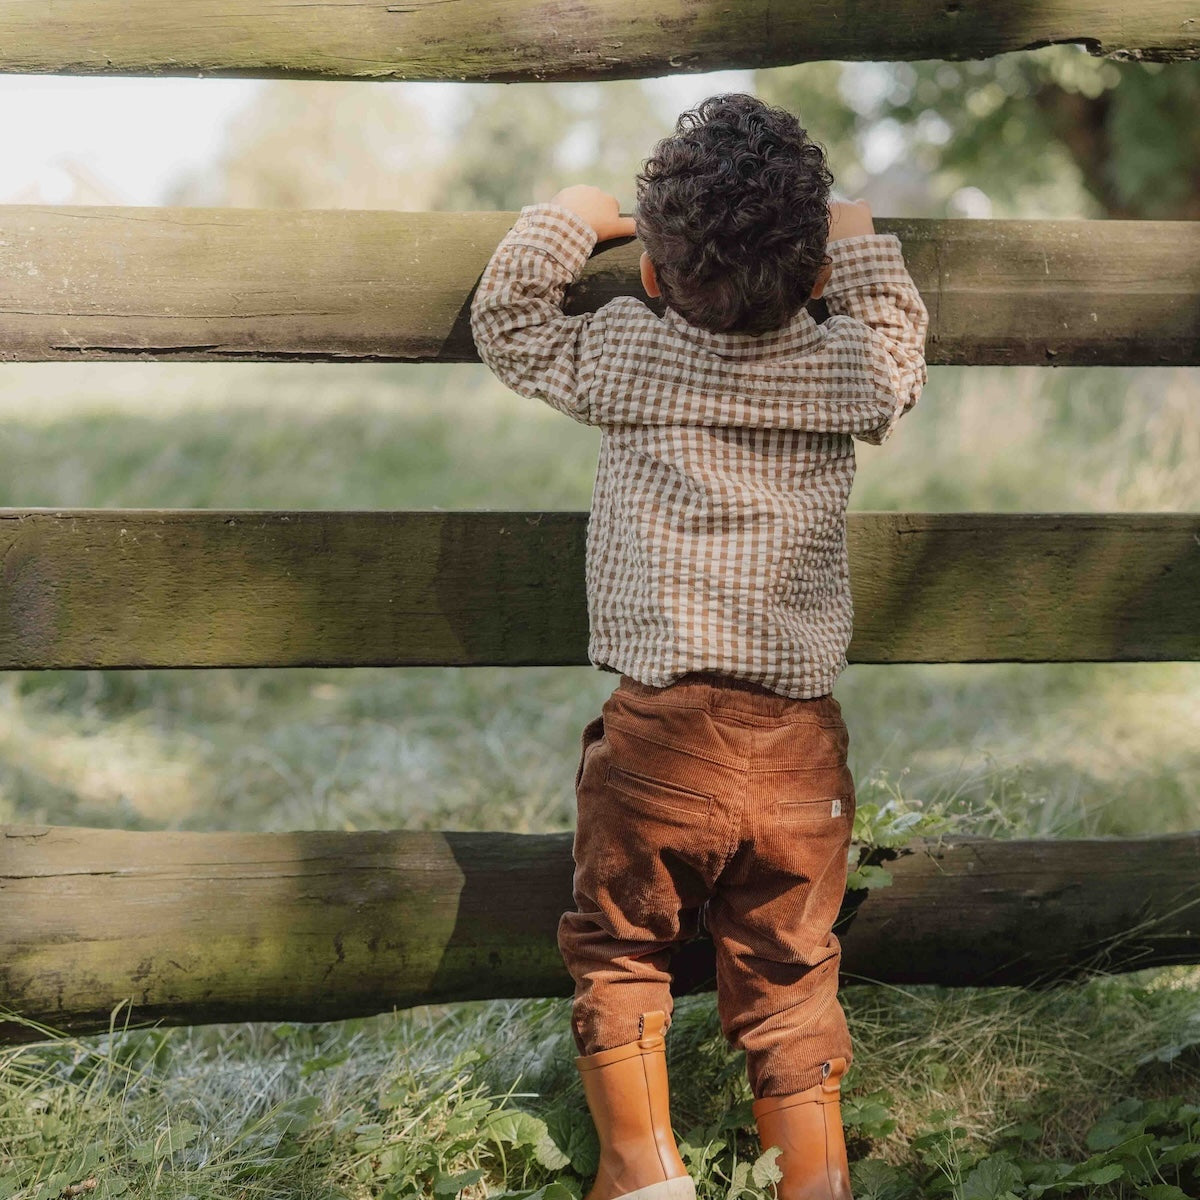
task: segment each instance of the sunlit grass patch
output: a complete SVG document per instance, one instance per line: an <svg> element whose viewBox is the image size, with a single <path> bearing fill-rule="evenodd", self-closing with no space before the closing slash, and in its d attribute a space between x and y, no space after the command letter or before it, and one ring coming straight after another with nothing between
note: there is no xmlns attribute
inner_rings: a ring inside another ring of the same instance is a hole
<svg viewBox="0 0 1200 1200"><path fill-rule="evenodd" d="M578 1190L595 1150L572 1057L565 998L442 1006L332 1024L249 1024L121 1033L78 1039L0 1050L0 1179L12 1200L33 1200L86 1175L105 1185L98 1195L319 1197L431 1196L437 1181L478 1175L457 1193L468 1199L558 1179ZM1173 968L1046 990L859 986L842 991L856 1050L842 1097L853 1156L960 1185L970 1165L1022 1126L1036 1128L1026 1152L1050 1160L1083 1161L1085 1135L1119 1098L1196 1094L1200 1084L1199 968ZM668 1043L676 1130L698 1144L705 1129L723 1128L726 1145L699 1186L703 1200L724 1196L719 1179L758 1154L742 1057L725 1047L711 994L679 999ZM963 1132L951 1139L931 1135L952 1125Z"/></svg>
<svg viewBox="0 0 1200 1200"><path fill-rule="evenodd" d="M166 730L154 722L152 712L134 711L116 720L77 710L68 715L36 703L23 702L17 676L0 679L0 796L7 798L2 820L49 824L115 825L127 828L159 828L176 826L196 811L212 808L212 781L207 764L212 748L194 731L177 727Z"/></svg>

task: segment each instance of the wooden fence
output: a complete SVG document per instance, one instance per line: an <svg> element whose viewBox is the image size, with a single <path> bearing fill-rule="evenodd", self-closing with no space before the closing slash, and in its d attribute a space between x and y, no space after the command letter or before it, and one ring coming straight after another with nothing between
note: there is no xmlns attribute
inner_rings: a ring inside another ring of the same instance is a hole
<svg viewBox="0 0 1200 1200"><path fill-rule="evenodd" d="M568 994L571 986L555 945L558 916L571 906L571 836L424 832L181 833L14 826L3 829L5 923L0 928L0 996L25 1015L78 1033L107 1029L112 1008L131 998L134 1019L176 1024L253 1019L326 1020L437 1001ZM1200 833L1136 839L1016 840L957 838L880 854L895 882L880 893L850 892L839 921L843 979L955 985L1029 985L1097 971L1116 971L1200 960ZM677 991L710 986L715 973L710 941L684 945L672 963ZM34 1040L38 1030L0 1019L0 1041Z"/></svg>
<svg viewBox="0 0 1200 1200"><path fill-rule="evenodd" d="M516 215L365 212L300 212L215 209L51 208L0 206L0 360L159 359L246 361L368 360L457 361L477 359L469 327L470 294L496 244ZM981 221L879 220L876 228L900 236L907 264L930 312L927 360L936 364L1080 365L1197 365L1200 353L1200 223L1109 221ZM617 295L643 295L638 274L639 243L601 246L572 294L571 311L593 310Z"/></svg>
<svg viewBox="0 0 1200 1200"><path fill-rule="evenodd" d="M508 81L610 79L729 68L757 68L819 59L963 59L1074 41L1096 53L1163 61L1198 57L1197 15L1192 0L1142 0L1135 12L1122 0L894 0L884 9L868 4L827 5L777 0L725 0L720 4L683 0L596 0L551 4L528 0L409 0L399 3L342 0L295 4L263 0L77 0L51 5L21 0L0 0L0 69L33 72L213 75L303 78Z"/></svg>
<svg viewBox="0 0 1200 1200"><path fill-rule="evenodd" d="M332 1019L432 1001L568 992L553 929L570 900L570 836L432 833L201 834L0 826L0 1009L78 1033L106 1029L113 1007L131 1000L134 1020ZM569 664L585 662L584 513L0 511L0 669L160 666ZM1058 41L1080 41L1094 52L1167 60L1199 56L1200 28L1188 2L1143 3L1134 22L1117 3L904 0L881 22L876 11L767 2L543 5L509 2L275 5L264 0L77 0L59 7L0 0L0 70L454 79L606 78L829 58L975 57ZM281 211L0 207L0 360L471 360L471 289L512 214L287 213ZM854 514L850 523L856 662L1200 660L1200 514L1006 515ZM845 979L974 984L1039 984L1092 971L1200 961L1200 832L1161 837L1032 842L957 838L873 853L895 876L886 892L849 894L839 923ZM928 358L935 364L1200 364L1200 225L1187 223L879 221L897 234L932 315ZM637 290L635 243L598 252L570 301L579 310ZM712 985L711 944L682 946L674 962L679 990ZM40 1037L37 1026L0 1019L0 1042Z"/></svg>

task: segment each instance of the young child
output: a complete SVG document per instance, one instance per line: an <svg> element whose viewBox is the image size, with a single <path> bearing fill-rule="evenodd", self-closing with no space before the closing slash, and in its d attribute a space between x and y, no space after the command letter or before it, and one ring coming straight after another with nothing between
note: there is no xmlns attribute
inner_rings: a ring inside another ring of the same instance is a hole
<svg viewBox="0 0 1200 1200"><path fill-rule="evenodd" d="M892 235L875 235L866 204L831 204L825 155L790 114L744 94L726 94L684 113L638 174L636 218L620 217L615 198L580 185L524 209L481 276L471 321L481 358L506 385L603 431L588 531L586 575L592 664L621 674L620 684L585 731L577 779L574 903L559 925L559 946L576 984L572 1021L585 1093L601 1141L600 1169L587 1200L692 1200L695 1193L672 1136L663 1039L672 1013L669 954L704 925L716 944L718 1012L728 1041L745 1052L762 1146L780 1146L780 1200L850 1200L838 1084L853 1055L837 991L840 944L832 929L843 897L855 800L841 710L831 694L852 632L844 517L854 471L853 437L880 444L921 393L927 315ZM590 314L564 316L561 301L597 242L638 235L644 291L666 304L661 319L641 300L622 296ZM823 294L831 317L819 326L803 306Z"/></svg>

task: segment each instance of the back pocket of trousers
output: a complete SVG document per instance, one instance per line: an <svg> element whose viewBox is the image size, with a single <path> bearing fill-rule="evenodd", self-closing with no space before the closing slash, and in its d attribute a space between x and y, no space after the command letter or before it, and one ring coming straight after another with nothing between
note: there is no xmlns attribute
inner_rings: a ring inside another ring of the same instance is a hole
<svg viewBox="0 0 1200 1200"><path fill-rule="evenodd" d="M636 811L674 822L685 820L694 822L707 819L711 811L713 796L626 770L610 763L606 775L606 785L617 799Z"/></svg>
<svg viewBox="0 0 1200 1200"><path fill-rule="evenodd" d="M781 801L776 809L783 819L797 823L818 826L828 822L838 822L853 819L853 796L847 794L813 798Z"/></svg>

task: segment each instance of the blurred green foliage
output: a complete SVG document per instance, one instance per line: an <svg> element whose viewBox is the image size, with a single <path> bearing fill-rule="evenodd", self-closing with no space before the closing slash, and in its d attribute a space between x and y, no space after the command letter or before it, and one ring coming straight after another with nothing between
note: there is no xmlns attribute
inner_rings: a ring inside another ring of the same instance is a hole
<svg viewBox="0 0 1200 1200"><path fill-rule="evenodd" d="M883 156L909 163L929 180L931 201L954 213L953 199L959 188L976 187L990 199L995 215L1039 215L1022 211L1023 200L1054 211L1063 193L1080 190L1086 210L1062 215L1134 218L1196 218L1200 210L1200 63L1156 64L1098 59L1075 46L1057 46L1033 53L1012 54L985 61L882 64L817 64L759 72L759 94L800 114L829 147L839 172L861 187Z"/></svg>
<svg viewBox="0 0 1200 1200"><path fill-rule="evenodd" d="M826 148L841 192L868 195L878 213L895 216L1197 218L1200 208L1200 61L1157 64L1094 58L1080 46L1062 45L975 62L813 63L715 77L710 90L751 90L793 111ZM418 85L268 83L231 126L216 161L178 183L170 199L175 203L461 210L511 210L549 195L568 182L587 181L612 192L631 209L636 173L657 139L669 133L680 110L706 93L705 80L556 84L463 85L450 93L420 93Z"/></svg>

